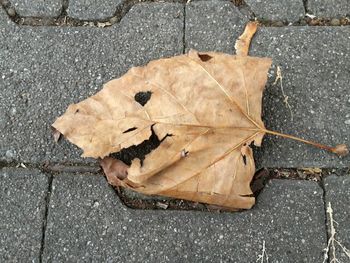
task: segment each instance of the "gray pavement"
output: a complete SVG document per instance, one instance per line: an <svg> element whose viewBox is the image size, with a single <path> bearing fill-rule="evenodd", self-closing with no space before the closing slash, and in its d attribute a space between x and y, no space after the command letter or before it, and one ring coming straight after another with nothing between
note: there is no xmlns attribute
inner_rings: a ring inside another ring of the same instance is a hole
<svg viewBox="0 0 350 263"><path fill-rule="evenodd" d="M46 204L45 197L46 199L48 188L48 177L38 171L23 169L2 169L0 172L0 253L0 262L39 262L41 254L41 250L43 234L43 226L45 218Z"/></svg>
<svg viewBox="0 0 350 263"><path fill-rule="evenodd" d="M255 210L239 213L220 213L173 211L154 211L130 210L121 205L114 191L108 185L104 177L89 175L57 175L53 180L51 197L43 258L45 262L89 261L112 262L255 262L261 252L263 241L265 241L267 252L272 262L320 262L323 256L323 249L326 245L325 219L322 196L324 191L316 183L284 180L273 180L259 197Z"/></svg>
<svg viewBox="0 0 350 263"><path fill-rule="evenodd" d="M307 8L310 13L320 17L343 17L345 16L350 17L350 2L346 0L314 0L308 0L308 4Z"/></svg>
<svg viewBox="0 0 350 263"><path fill-rule="evenodd" d="M34 1L26 0L11 0L10 2L18 15L26 17L56 17L60 15L62 10L63 4L63 0L38 0Z"/></svg>
<svg viewBox="0 0 350 263"><path fill-rule="evenodd" d="M257 56L267 56L272 57L274 67L264 94L263 109L263 118L268 128L312 140L332 146L342 143L350 145L350 95L349 91L350 57L350 27L306 27L262 28L257 34L251 48L251 54ZM313 167L350 167L350 156L340 158L334 155L306 145L283 139L267 136L257 156L258 163L262 166L271 167ZM274 85L276 66L281 68L283 80L283 90L290 106L286 105L280 84Z"/></svg>
<svg viewBox="0 0 350 263"><path fill-rule="evenodd" d="M211 51L215 50L233 54L234 48L235 41L240 35L244 29L245 25L250 19L241 13L238 8L228 1L217 2L213 1L197 1L191 3L186 6L185 42L186 50L187 52L190 48L202 51Z"/></svg>
<svg viewBox="0 0 350 263"><path fill-rule="evenodd" d="M101 174L49 172L40 171L44 164L56 163L61 167L72 164L87 165L94 164L95 160L79 158L81 151L64 140L57 144L53 142L50 132L50 124L72 103L77 102L95 93L109 80L120 76L133 66L143 65L153 59L180 54L194 48L202 51L211 50L232 53L235 39L241 34L245 24L252 16L269 21L281 20L291 22L301 18L305 10L311 10L314 1L291 1L282 5L279 1L256 1L245 1L244 5L236 6L230 1L192 1L186 5L182 3L142 3L133 5L131 1L82 1L62 1L69 19L103 21L112 17L119 22L110 27L36 26L21 26L11 21L4 10L0 6L0 167L4 167L0 173L0 261L67 262L103 261L148 262L256 262L265 247L270 262L322 262L329 235L330 219L326 217L327 204L331 202L336 222L337 240L350 249L349 171L339 175L330 176L319 182L296 180L271 180L257 199L257 203L252 210L236 213L224 213L188 211L135 210L125 207ZM350 143L350 107L349 82L350 26L338 27L285 26L260 28L252 42L251 55L273 57L273 64L264 96L263 120L269 128L329 144ZM339 158L308 146L269 136L263 141L263 147L254 151L258 167L294 168L309 167L350 168L350 157ZM58 6L48 1L38 1L29 7L30 1L19 1L24 8L23 14L15 0L10 3L21 17L31 16L46 6L46 11L41 16L46 18L63 14L51 12ZM280 84L274 85L277 65L282 69L283 89L291 109L285 104ZM350 262L344 252L338 246L335 251L340 262ZM334 17L340 14L330 13L335 5L323 7L328 13L320 16ZM125 14L119 10L123 4L133 6ZM21 163L40 169L19 168Z"/></svg>
<svg viewBox="0 0 350 263"><path fill-rule="evenodd" d="M263 20L269 20L294 22L299 20L305 16L305 12L303 0L246 0L247 5L251 8L257 18Z"/></svg>
<svg viewBox="0 0 350 263"><path fill-rule="evenodd" d="M69 5L67 11L67 15L73 18L85 20L101 20L111 18L115 13L118 8L126 1L120 0L97 0L99 1L93 0L70 0Z"/></svg>

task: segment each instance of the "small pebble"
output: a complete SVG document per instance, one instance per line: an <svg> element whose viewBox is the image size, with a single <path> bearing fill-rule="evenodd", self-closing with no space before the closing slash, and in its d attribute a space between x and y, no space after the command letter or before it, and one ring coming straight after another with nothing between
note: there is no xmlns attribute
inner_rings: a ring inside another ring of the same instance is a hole
<svg viewBox="0 0 350 263"><path fill-rule="evenodd" d="M277 21L275 25L278 27L280 27L284 26L283 22L281 21Z"/></svg>
<svg viewBox="0 0 350 263"><path fill-rule="evenodd" d="M349 119L345 121L345 124L350 125L350 119Z"/></svg>
<svg viewBox="0 0 350 263"><path fill-rule="evenodd" d="M347 18L341 18L340 20L340 24L343 25L347 25L348 24L350 20Z"/></svg>
<svg viewBox="0 0 350 263"><path fill-rule="evenodd" d="M336 18L332 18L334 19L331 19L330 24L333 26L339 26L340 24L340 20Z"/></svg>
<svg viewBox="0 0 350 263"><path fill-rule="evenodd" d="M16 15L16 13L15 9L11 7L11 9L10 7L7 11L8 15L12 17Z"/></svg>
<svg viewBox="0 0 350 263"><path fill-rule="evenodd" d="M9 112L11 116L12 114L12 116L16 115L17 112L16 108L11 108L10 112Z"/></svg>
<svg viewBox="0 0 350 263"><path fill-rule="evenodd" d="M116 23L118 20L118 18L117 17L114 17L110 18L109 22L112 24Z"/></svg>
<svg viewBox="0 0 350 263"><path fill-rule="evenodd" d="M310 21L310 25L314 26L319 24L319 20L315 19L313 19Z"/></svg>
<svg viewBox="0 0 350 263"><path fill-rule="evenodd" d="M15 157L16 153L15 151L11 150L7 150L5 154L6 158L11 159Z"/></svg>

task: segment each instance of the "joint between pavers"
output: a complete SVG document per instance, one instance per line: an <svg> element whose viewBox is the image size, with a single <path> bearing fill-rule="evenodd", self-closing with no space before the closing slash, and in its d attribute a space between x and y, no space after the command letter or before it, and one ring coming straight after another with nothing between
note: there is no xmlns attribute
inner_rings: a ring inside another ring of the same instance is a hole
<svg viewBox="0 0 350 263"><path fill-rule="evenodd" d="M40 250L39 255L39 262L40 262L44 261L42 260L45 247L45 239L47 226L47 222L49 211L49 206L51 197L52 189L53 175L49 174L45 175L48 177L48 185L47 192L45 198L45 207L44 216L42 224L42 233Z"/></svg>
<svg viewBox="0 0 350 263"><path fill-rule="evenodd" d="M64 27L69 26L77 27L81 26L98 27L104 28L105 27L109 27L119 23L130 10L134 6L138 4L145 3L181 3L183 4L187 1L183 0L127 0L116 6L113 16L100 19L81 19L75 18L68 16L67 11L69 4L69 0L63 0L62 9L60 15L56 17L30 17L20 16L10 4L4 4L0 0L0 5L6 12L8 16L12 21L18 25L31 26L57 26Z"/></svg>
<svg viewBox="0 0 350 263"><path fill-rule="evenodd" d="M308 0L303 0L304 11L306 15L307 13L308 15L308 10L309 12L308 7Z"/></svg>
<svg viewBox="0 0 350 263"><path fill-rule="evenodd" d="M69 4L69 0L63 0L62 3L61 17L62 16L67 16L67 11Z"/></svg>
<svg viewBox="0 0 350 263"><path fill-rule="evenodd" d="M327 210L326 195L326 191L324 183L324 179L322 176L321 179L318 183L320 187L321 187L323 192L322 193L322 198L324 210L324 223L325 227L326 243L324 247L326 250L328 239L329 241L330 236L328 230L328 221ZM330 255L330 251L325 251L327 258L326 262L329 263Z"/></svg>
<svg viewBox="0 0 350 263"><path fill-rule="evenodd" d="M80 173L97 174L101 173L102 169L99 165L89 165L82 163L68 163L70 164L64 163L24 163L19 161L14 163L14 161L10 162L0 161L0 170L4 168L24 169L31 170L35 169L45 174L58 173Z"/></svg>
<svg viewBox="0 0 350 263"><path fill-rule="evenodd" d="M257 21L257 17L251 8L246 2L247 1L241 0L233 0L234 5L236 6L238 10L243 16L247 16L250 20Z"/></svg>

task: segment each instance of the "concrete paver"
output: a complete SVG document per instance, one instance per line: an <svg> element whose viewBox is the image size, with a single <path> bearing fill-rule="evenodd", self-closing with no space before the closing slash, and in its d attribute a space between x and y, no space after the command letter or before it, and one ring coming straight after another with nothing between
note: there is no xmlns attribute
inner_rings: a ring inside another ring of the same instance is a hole
<svg viewBox="0 0 350 263"><path fill-rule="evenodd" d="M350 17L350 1L344 0L308 0L308 8L309 12L317 16L322 17L342 17L346 16Z"/></svg>
<svg viewBox="0 0 350 263"><path fill-rule="evenodd" d="M63 1L61 0L37 0L33 1L29 0L11 0L10 2L15 9L18 15L25 17L56 17L60 15L62 10L63 5Z"/></svg>
<svg viewBox="0 0 350 263"><path fill-rule="evenodd" d="M130 210L122 206L113 189L109 187L104 177L89 175L61 175L55 176L49 209L47 228L43 258L44 262L79 261L102 261L163 262L211 262L216 261L255 262L262 250L263 241L265 241L268 256L272 262L321 262L323 255L322 250L326 245L326 237L322 196L323 192L317 183L285 180L275 180L270 183L260 196L256 207L249 211L238 213L219 213L175 211Z"/></svg>
<svg viewBox="0 0 350 263"><path fill-rule="evenodd" d="M39 262L42 239L42 230L46 204L45 200L48 188L48 177L36 170L16 169L4 169L0 170L0 252L0 262Z"/></svg>
<svg viewBox="0 0 350 263"><path fill-rule="evenodd" d="M348 88L350 61L350 27L286 27L282 28L260 28L252 44L250 54L254 56L267 56L272 58L275 68L269 78L269 83L266 87L263 103L263 118L268 128L312 140L332 146L342 143L350 145L350 95ZM257 156L258 166L275 167L348 167L350 163L350 156L342 158L310 146L285 139L267 136ZM280 83L273 85L276 75L276 66L280 66L283 79L283 91L288 98L289 108L282 93Z"/></svg>
<svg viewBox="0 0 350 263"><path fill-rule="evenodd" d="M67 9L67 13L70 17L83 20L96 20L107 19L113 16L117 9L125 0L70 0L69 5Z"/></svg>
<svg viewBox="0 0 350 263"><path fill-rule="evenodd" d="M234 45L235 41L243 31L245 26L249 19L239 12L238 8L230 2L222 1L195 1L186 5L185 42L187 51L191 48L201 51L214 51L218 50L223 52L232 53L234 49Z"/></svg>
<svg viewBox="0 0 350 263"><path fill-rule="evenodd" d="M279 21L283 20L284 21L293 22L297 21L305 16L305 12L304 7L303 0L245 0L246 3L250 8L258 19L267 20Z"/></svg>

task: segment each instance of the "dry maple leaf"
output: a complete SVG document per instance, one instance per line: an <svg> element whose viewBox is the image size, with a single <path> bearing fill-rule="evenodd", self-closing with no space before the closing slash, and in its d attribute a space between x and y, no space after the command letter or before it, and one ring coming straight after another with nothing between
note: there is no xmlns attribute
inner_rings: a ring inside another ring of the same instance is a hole
<svg viewBox="0 0 350 263"><path fill-rule="evenodd" d="M248 49L243 47L248 44L256 29L256 26L249 26L238 42L243 41L244 45L240 47L240 56L236 56L217 52L202 53L192 50L188 54L152 61L147 66L131 68L123 77L108 82L100 92L81 102L69 106L65 114L57 119L53 126L70 141L83 149L85 157L103 158L101 164L108 179L111 184L130 188L141 193L161 195L211 204L233 209L248 209L256 202L249 186L255 171L254 159L250 143L259 146L265 133L282 134L266 130L261 119L261 107L262 95L267 78L267 72L271 64L271 59L247 56ZM140 144L152 138L156 140L157 146L146 155L144 160L140 158L133 159L129 167L120 161L106 156Z"/></svg>

